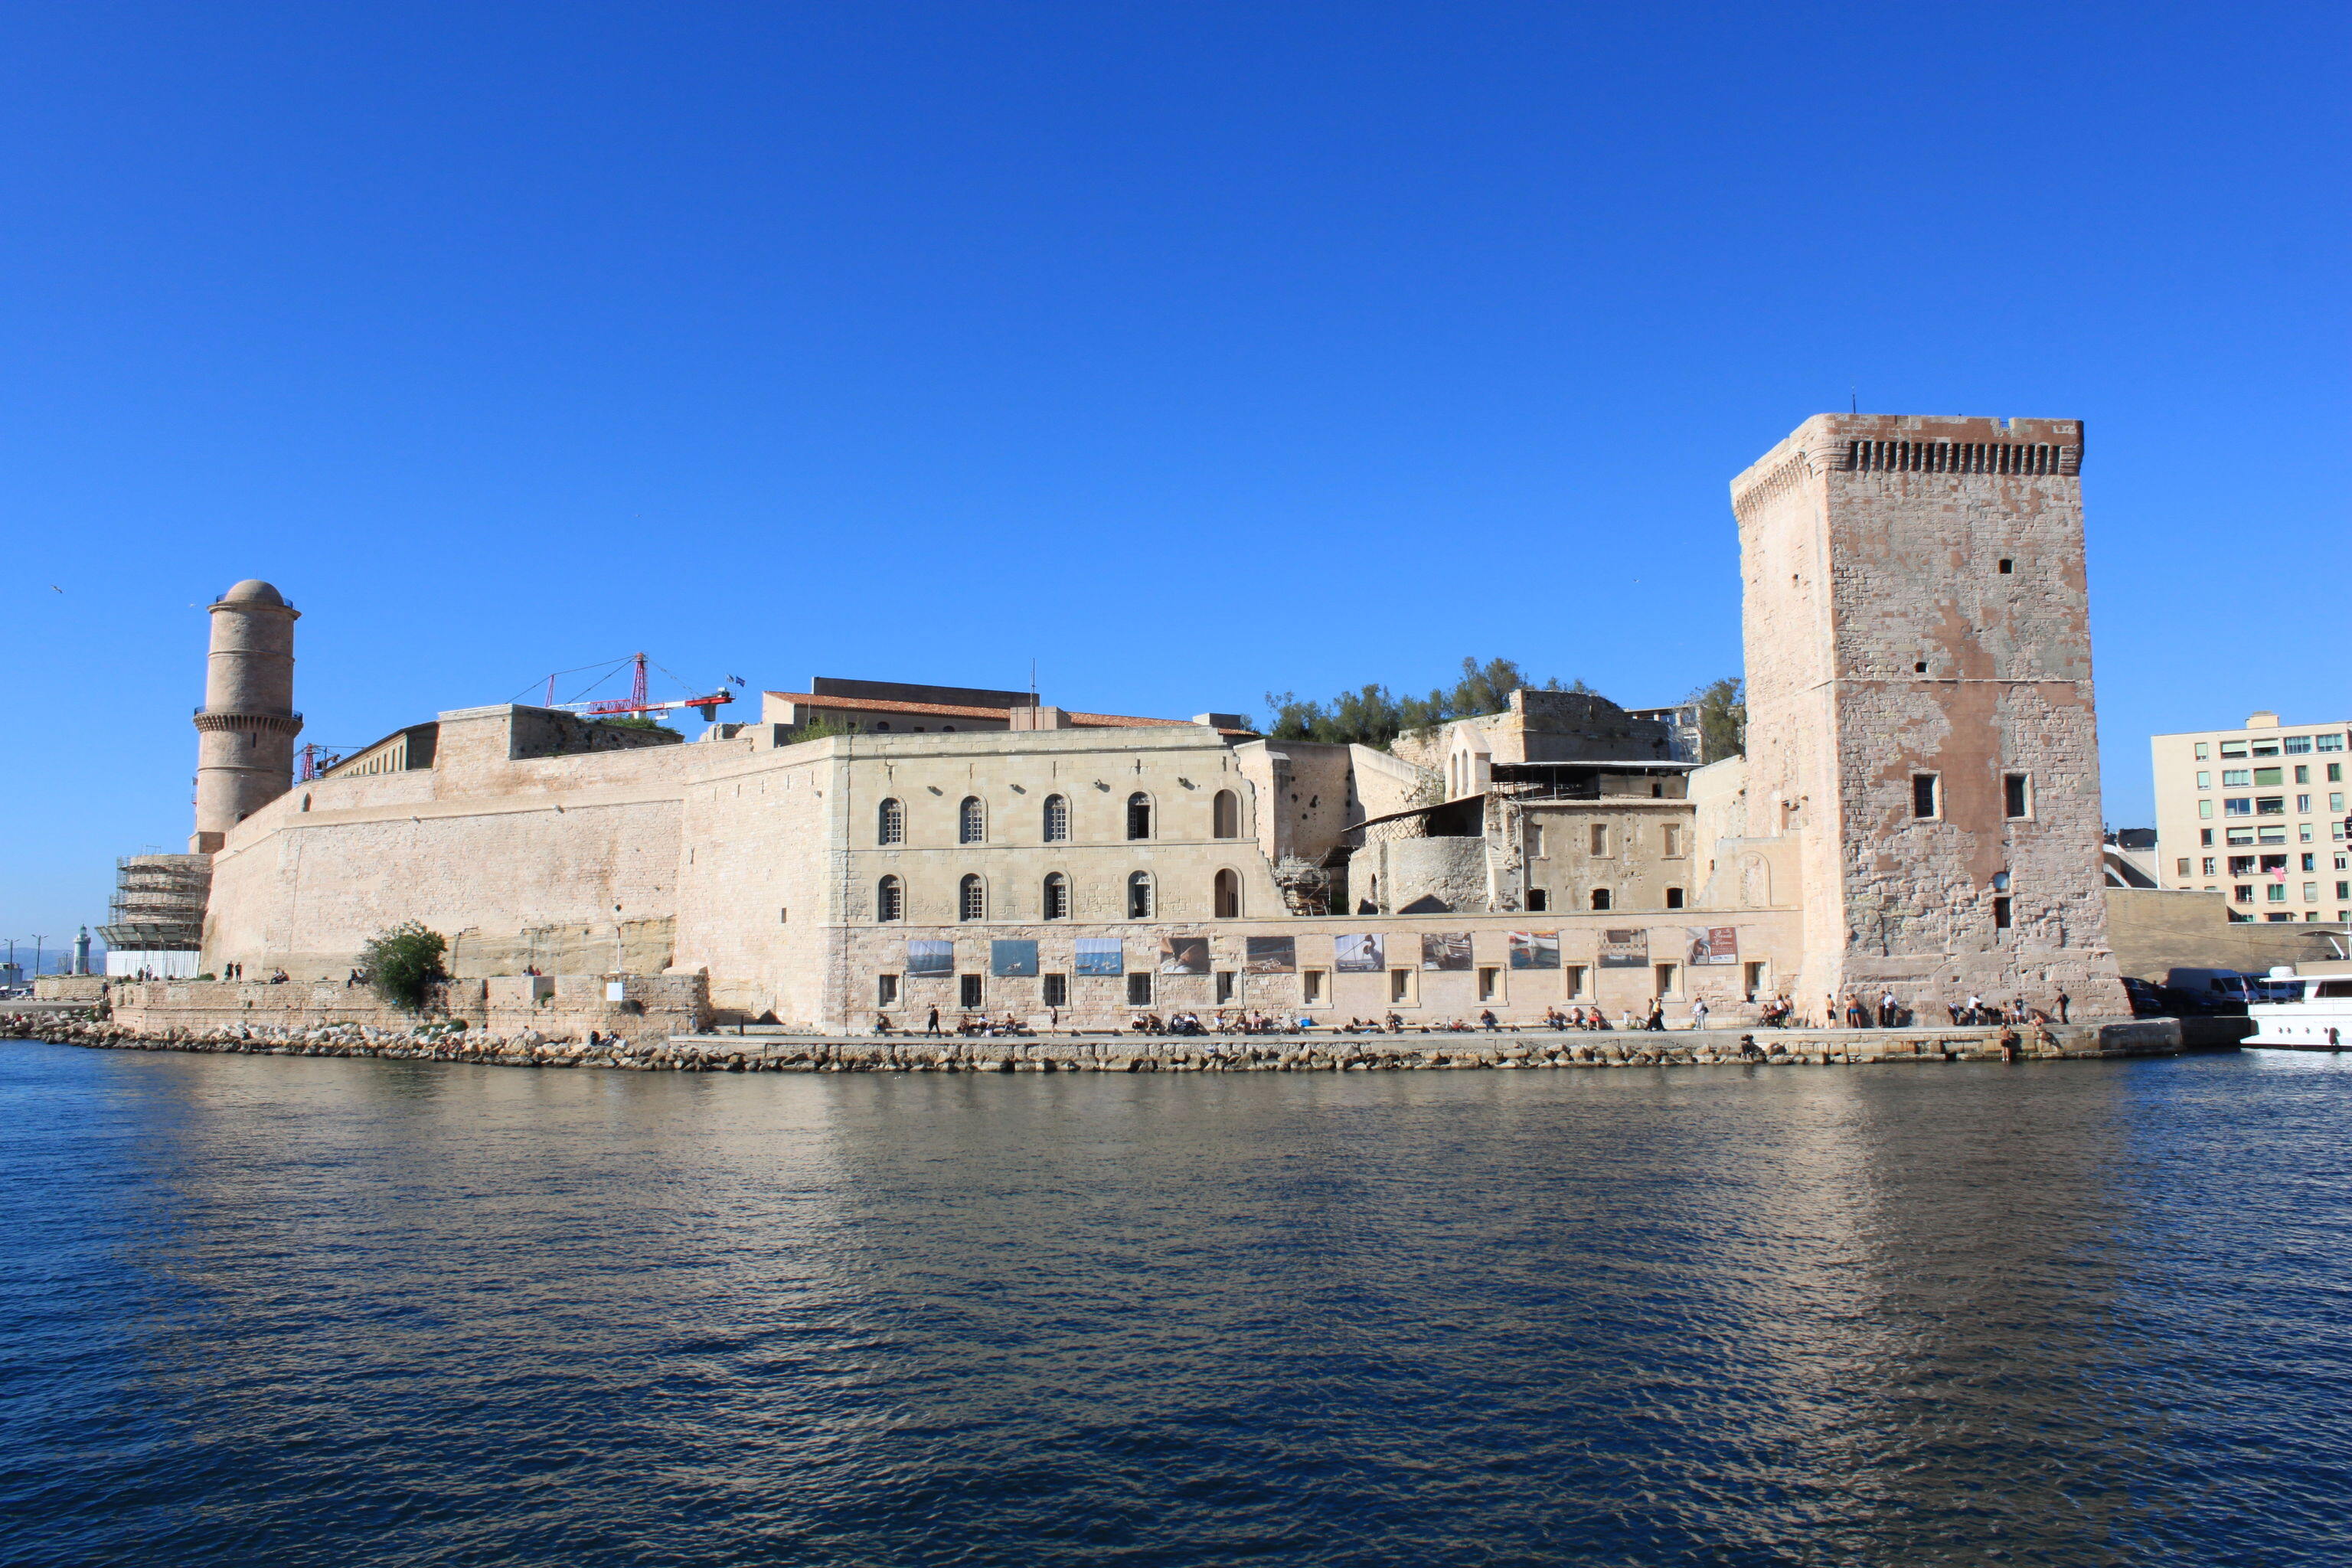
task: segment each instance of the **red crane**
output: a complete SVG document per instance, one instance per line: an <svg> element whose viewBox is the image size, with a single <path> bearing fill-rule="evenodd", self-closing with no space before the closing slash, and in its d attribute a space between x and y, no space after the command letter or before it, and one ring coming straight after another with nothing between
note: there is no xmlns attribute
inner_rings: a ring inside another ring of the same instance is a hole
<svg viewBox="0 0 2352 1568"><path fill-rule="evenodd" d="M733 702L733 693L724 688L713 692L659 701L649 700L647 681L647 655L642 650L630 657L634 667L631 691L628 698L589 702L557 703L554 700L556 675L548 677L547 700L541 706L574 711L594 718L657 714L691 708L707 722L714 721L718 706Z"/></svg>

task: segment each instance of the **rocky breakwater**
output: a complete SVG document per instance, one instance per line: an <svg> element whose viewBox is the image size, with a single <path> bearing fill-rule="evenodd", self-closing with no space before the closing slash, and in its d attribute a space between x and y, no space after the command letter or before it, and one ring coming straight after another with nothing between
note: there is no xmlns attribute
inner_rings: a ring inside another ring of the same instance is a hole
<svg viewBox="0 0 2352 1568"><path fill-rule="evenodd" d="M99 1048L425 1060L527 1068L711 1072L1263 1072L1594 1069L1734 1064L1825 1067L2007 1060L1997 1029L1768 1032L1747 1037L1729 1032L1301 1037L951 1039L700 1035L650 1041L614 1037L552 1039L532 1029L502 1035L433 1022L407 1031L342 1023L297 1028L247 1025L143 1032L99 1016L0 1016L0 1037ZM2153 1019L2066 1026L2019 1041L2017 1059L2052 1059L2177 1054L2183 1047L2175 1021Z"/></svg>

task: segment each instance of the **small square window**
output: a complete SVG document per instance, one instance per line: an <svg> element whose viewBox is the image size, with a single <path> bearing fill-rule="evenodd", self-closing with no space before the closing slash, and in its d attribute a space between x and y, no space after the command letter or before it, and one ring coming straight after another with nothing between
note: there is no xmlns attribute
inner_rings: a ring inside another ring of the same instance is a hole
<svg viewBox="0 0 2352 1568"><path fill-rule="evenodd" d="M2210 819L2213 816L2213 802L2210 799L2200 799L2198 803L2198 815L2200 819Z"/></svg>
<svg viewBox="0 0 2352 1568"><path fill-rule="evenodd" d="M2196 787L2200 790L2211 788L2211 773L2207 771L2199 771L2196 775Z"/></svg>
<svg viewBox="0 0 2352 1568"><path fill-rule="evenodd" d="M1324 971L1307 970L1302 973L1302 994L1304 1002L1308 1005L1320 1005L1323 1000L1326 975Z"/></svg>
<svg viewBox="0 0 2352 1568"><path fill-rule="evenodd" d="M2176 875L2185 878L2190 875L2190 858L2177 858L2176 864Z"/></svg>
<svg viewBox="0 0 2352 1568"><path fill-rule="evenodd" d="M899 995L899 975L893 973L885 973L877 976L877 1005L887 1007L896 1005Z"/></svg>
<svg viewBox="0 0 2352 1568"><path fill-rule="evenodd" d="M1547 912L1548 909L1549 894L1548 889L1541 888L1530 888L1527 894L1527 908L1531 912Z"/></svg>
<svg viewBox="0 0 2352 1568"><path fill-rule="evenodd" d="M1679 887L1670 887L1664 889L1664 907L1669 910L1684 909L1684 889Z"/></svg>
<svg viewBox="0 0 2352 1568"><path fill-rule="evenodd" d="M2210 828L2200 829L2200 847L2212 847L2214 843L2213 830Z"/></svg>
<svg viewBox="0 0 2352 1568"><path fill-rule="evenodd" d="M2209 742L2195 742L2194 747L2194 758L2200 761L2209 760L2210 755Z"/></svg>
<svg viewBox="0 0 2352 1568"><path fill-rule="evenodd" d="M2242 903L2251 903L2253 900L2253 890L2251 885L2239 884L2233 888L2233 895L2235 901Z"/></svg>
<svg viewBox="0 0 2352 1568"><path fill-rule="evenodd" d="M2012 574L2013 563L2011 559L2003 558L1998 562L1998 571L2000 574Z"/></svg>

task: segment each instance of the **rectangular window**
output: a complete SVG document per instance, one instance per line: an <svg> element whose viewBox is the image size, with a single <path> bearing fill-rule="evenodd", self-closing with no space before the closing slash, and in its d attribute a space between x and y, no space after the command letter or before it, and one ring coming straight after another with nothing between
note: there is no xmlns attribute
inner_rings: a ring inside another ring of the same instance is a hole
<svg viewBox="0 0 2352 1568"><path fill-rule="evenodd" d="M2216 875L2216 861L2214 857L2204 857L2202 860L2202 874L2209 877Z"/></svg>
<svg viewBox="0 0 2352 1568"><path fill-rule="evenodd" d="M1587 981L1588 972L1586 965L1567 965L1563 970L1565 995L1572 1001L1588 997Z"/></svg>
<svg viewBox="0 0 2352 1568"><path fill-rule="evenodd" d="M2210 755L2209 742L2194 742L2194 759L2200 761L2209 760Z"/></svg>
<svg viewBox="0 0 2352 1568"><path fill-rule="evenodd" d="M2265 873L2286 869L2288 856L2281 855L2264 855L2260 858L2260 869Z"/></svg>
<svg viewBox="0 0 2352 1568"><path fill-rule="evenodd" d="M2199 771L2196 775L2196 787L2200 790L2210 789L2211 773L2207 771Z"/></svg>
<svg viewBox="0 0 2352 1568"><path fill-rule="evenodd" d="M2011 819L2028 818L2032 814L2031 782L2029 773L2012 773L2004 775L2004 795L2005 815Z"/></svg>
<svg viewBox="0 0 2352 1568"><path fill-rule="evenodd" d="M2312 797L2307 794L2302 794L2295 796L2295 804L2294 810L2297 815L2306 815L2310 813Z"/></svg>
<svg viewBox="0 0 2352 1568"><path fill-rule="evenodd" d="M1590 830L1590 853L1595 857L1605 857L1609 855L1609 830L1606 825L1593 824Z"/></svg>
<svg viewBox="0 0 2352 1568"><path fill-rule="evenodd" d="M1939 814L1939 776L1932 773L1913 774L1912 786L1913 811L1915 818L1928 819L1937 817Z"/></svg>
<svg viewBox="0 0 2352 1568"><path fill-rule="evenodd" d="M1392 1005L1412 1005L1414 981L1414 971L1396 969L1390 972L1389 1003Z"/></svg>
<svg viewBox="0 0 2352 1568"><path fill-rule="evenodd" d="M2252 874L2257 868L2258 861L2255 856L2229 856L2228 860L2229 874L2235 877Z"/></svg>
<svg viewBox="0 0 2352 1568"><path fill-rule="evenodd" d="M2213 802L2210 799L2200 799L2198 803L2198 816L2201 819L2210 819L2213 816Z"/></svg>
<svg viewBox="0 0 2352 1568"><path fill-rule="evenodd" d="M2273 757L2280 754L2277 742L2273 740L2252 742L2251 754L2254 757Z"/></svg>
<svg viewBox="0 0 2352 1568"><path fill-rule="evenodd" d="M2316 870L2316 855L2310 853L2305 853L2301 858L2301 869L2306 872Z"/></svg>
<svg viewBox="0 0 2352 1568"><path fill-rule="evenodd" d="M2318 884L2315 882L2305 882L2302 886L2302 901L2308 903L2315 903L2318 900Z"/></svg>
<svg viewBox="0 0 2352 1568"><path fill-rule="evenodd" d="M2242 903L2251 903L2253 899L2253 890L2250 885L2240 884L2233 888L2233 895L2235 901Z"/></svg>
<svg viewBox="0 0 2352 1568"><path fill-rule="evenodd" d="M2214 842L2213 830L2210 828L2200 829L2200 847L2209 847L2213 846Z"/></svg>
<svg viewBox="0 0 2352 1568"><path fill-rule="evenodd" d="M2231 827L2226 830L2226 840L2229 845L2233 847L2252 845L2254 841L2253 829L2250 826L2243 827Z"/></svg>
<svg viewBox="0 0 2352 1568"><path fill-rule="evenodd" d="M1527 894L1527 908L1531 912L1544 912L1548 910L1549 898L1548 889L1541 888L1530 888Z"/></svg>
<svg viewBox="0 0 2352 1568"><path fill-rule="evenodd" d="M1302 973L1302 987L1303 1000L1309 1005L1319 1005L1323 1002L1326 984L1326 972L1309 969Z"/></svg>
<svg viewBox="0 0 2352 1568"><path fill-rule="evenodd" d="M1664 858L1679 858L1684 854L1683 838L1683 826L1678 824L1669 823L1662 826L1663 851Z"/></svg>
<svg viewBox="0 0 2352 1568"><path fill-rule="evenodd" d="M1068 1005L1068 976L1062 972L1042 974L1041 1001L1048 1008L1059 1008Z"/></svg>
<svg viewBox="0 0 2352 1568"><path fill-rule="evenodd" d="M2258 829L2257 842L2264 845L2286 843L2286 829L2284 824L2274 826L2263 826Z"/></svg>
<svg viewBox="0 0 2352 1568"><path fill-rule="evenodd" d="M1126 1002L1130 1006L1148 1005L1152 1000L1151 974L1147 972L1129 973L1126 978Z"/></svg>
<svg viewBox="0 0 2352 1568"><path fill-rule="evenodd" d="M977 1009L982 1005L982 977L975 973L960 976L960 1006L966 1009Z"/></svg>
<svg viewBox="0 0 2352 1568"><path fill-rule="evenodd" d="M2310 783L2310 765L2296 765L2294 770L2294 782L2299 785Z"/></svg>
<svg viewBox="0 0 2352 1568"><path fill-rule="evenodd" d="M899 994L899 976L894 973L885 973L877 976L877 1005L887 1007L893 1005L898 1002Z"/></svg>
<svg viewBox="0 0 2352 1568"><path fill-rule="evenodd" d="M1545 826L1540 823L1529 824L1527 832L1528 853L1530 858L1546 858L1545 837Z"/></svg>
<svg viewBox="0 0 2352 1568"><path fill-rule="evenodd" d="M2312 750L2312 738L2308 736L2289 736L2283 739L2282 745L2284 753L2289 755L2308 754Z"/></svg>
<svg viewBox="0 0 2352 1568"><path fill-rule="evenodd" d="M2273 923L2292 922L2294 917L2292 911L2283 910L2270 912L2265 915L2265 921Z"/></svg>
<svg viewBox="0 0 2352 1568"><path fill-rule="evenodd" d="M1496 967L1480 967L1477 972L1477 989L1478 1000L1482 1003L1491 1003L1500 998L1501 989L1500 982L1501 971Z"/></svg>
<svg viewBox="0 0 2352 1568"><path fill-rule="evenodd" d="M1762 962L1752 962L1744 965L1745 980L1745 994L1750 1001L1760 999L1769 984L1769 965Z"/></svg>
<svg viewBox="0 0 2352 1568"><path fill-rule="evenodd" d="M2315 841L2313 825L2307 821L2297 825L2297 841L2308 843Z"/></svg>
<svg viewBox="0 0 2352 1568"><path fill-rule="evenodd" d="M2345 751L2345 736L2341 731L2315 736L2315 750L2322 752ZM2330 777L2335 778L2335 773L2331 772Z"/></svg>
<svg viewBox="0 0 2352 1568"><path fill-rule="evenodd" d="M2330 792L2328 795L2328 811L2342 814L2346 809L2346 797L2343 792Z"/></svg>
<svg viewBox="0 0 2352 1568"><path fill-rule="evenodd" d="M2007 897L1996 897L1993 901L1994 923L1997 931L2007 931L2011 929L2011 900Z"/></svg>
<svg viewBox="0 0 2352 1568"><path fill-rule="evenodd" d="M2273 882L2265 885L2266 900L2274 903L2283 903L2286 901L2287 892L2285 885L2280 882Z"/></svg>
<svg viewBox="0 0 2352 1568"><path fill-rule="evenodd" d="M2247 743L2244 740L2221 742L2221 756L2225 759L2247 757Z"/></svg>
<svg viewBox="0 0 2352 1568"><path fill-rule="evenodd" d="M2252 781L2251 770L2242 769L2226 769L2221 772L2223 787L2250 787Z"/></svg>
<svg viewBox="0 0 2352 1568"><path fill-rule="evenodd" d="M2259 816L2285 816L2284 796L2255 797L2255 814Z"/></svg>
<svg viewBox="0 0 2352 1568"><path fill-rule="evenodd" d="M2282 784L2284 776L2282 768L2270 767L2252 770L2254 785L2258 787L2275 787Z"/></svg>
<svg viewBox="0 0 2352 1568"><path fill-rule="evenodd" d="M2236 797L2225 797L2223 801L2223 816L2249 816L2253 815L2253 803L2250 797L2240 796Z"/></svg>
<svg viewBox="0 0 2352 1568"><path fill-rule="evenodd" d="M1654 966L1654 995L1662 999L1677 999L1680 966L1674 963L1658 963Z"/></svg>
<svg viewBox="0 0 2352 1568"><path fill-rule="evenodd" d="M2335 885L2336 891L2335 895L2337 900L2352 899L2352 880L2337 880Z"/></svg>
<svg viewBox="0 0 2352 1568"><path fill-rule="evenodd" d="M1680 910L1685 907L1684 889L1678 887L1670 887L1664 889L1664 907L1668 910Z"/></svg>
<svg viewBox="0 0 2352 1568"><path fill-rule="evenodd" d="M2190 875L2190 858L2178 858L2176 863L2176 875L2186 878Z"/></svg>
<svg viewBox="0 0 2352 1568"><path fill-rule="evenodd" d="M1216 971L1213 976L1214 999L1217 1005L1223 1005L1232 1003L1234 987L1234 972Z"/></svg>

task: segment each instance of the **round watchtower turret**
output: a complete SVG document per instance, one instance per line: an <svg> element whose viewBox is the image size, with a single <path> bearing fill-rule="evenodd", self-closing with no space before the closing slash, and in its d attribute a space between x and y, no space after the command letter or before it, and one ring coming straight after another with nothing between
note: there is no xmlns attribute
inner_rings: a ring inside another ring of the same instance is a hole
<svg viewBox="0 0 2352 1568"><path fill-rule="evenodd" d="M238 583L211 606L211 633L205 703L193 720L200 736L192 853L215 852L236 824L289 789L292 769L294 739L303 725L293 707L293 623L299 614L271 584L255 579Z"/></svg>

